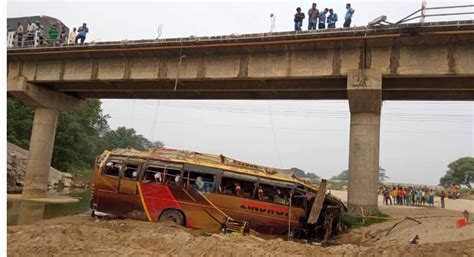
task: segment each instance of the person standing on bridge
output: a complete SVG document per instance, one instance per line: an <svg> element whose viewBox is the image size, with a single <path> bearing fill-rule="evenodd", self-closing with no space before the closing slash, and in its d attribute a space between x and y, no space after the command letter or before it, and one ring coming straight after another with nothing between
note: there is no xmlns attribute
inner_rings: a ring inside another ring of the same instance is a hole
<svg viewBox="0 0 474 257"><path fill-rule="evenodd" d="M57 27L56 24L53 24L51 29L49 30L48 34L49 36L48 45L55 46L56 46L58 35Z"/></svg>
<svg viewBox="0 0 474 257"><path fill-rule="evenodd" d="M17 24L16 32L15 30L16 42L16 46L21 47L22 47L23 38L23 34L24 30L22 25L19 21Z"/></svg>
<svg viewBox="0 0 474 257"><path fill-rule="evenodd" d="M346 7L347 10L345 16L345 21L343 25L344 28L349 28L351 24L351 20L353 15L355 11L355 10L351 8L351 4L347 2Z"/></svg>
<svg viewBox="0 0 474 257"><path fill-rule="evenodd" d="M327 18L328 29L329 28L334 28L336 27L336 23L338 18L336 13L334 13L332 8L330 9L329 10L329 14Z"/></svg>
<svg viewBox="0 0 474 257"><path fill-rule="evenodd" d="M324 11L320 12L319 17L318 29L325 29L326 15L328 12L328 8L325 8Z"/></svg>
<svg viewBox="0 0 474 257"><path fill-rule="evenodd" d="M83 25L79 27L78 32L78 34L75 40L75 44L77 44L79 40L81 45L83 44L86 38L86 34L90 31L89 30L86 23L83 23Z"/></svg>
<svg viewBox="0 0 474 257"><path fill-rule="evenodd" d="M31 19L28 19L28 23L26 31L26 38L24 46L27 47L29 47L34 46L34 42L36 30L38 30L38 26L34 23L32 23Z"/></svg>
<svg viewBox="0 0 474 257"><path fill-rule="evenodd" d="M305 14L301 12L301 8L299 6L296 10L297 12L294 16L295 27L295 31L301 31L302 24L304 17L305 19Z"/></svg>
<svg viewBox="0 0 474 257"><path fill-rule="evenodd" d="M319 14L319 10L316 8L317 4L315 3L313 3L311 8L308 11L308 30L315 30L316 28L317 21Z"/></svg>
<svg viewBox="0 0 474 257"><path fill-rule="evenodd" d="M70 30L68 37L67 44L69 45L74 44L77 36L76 30L75 26L72 30Z"/></svg>

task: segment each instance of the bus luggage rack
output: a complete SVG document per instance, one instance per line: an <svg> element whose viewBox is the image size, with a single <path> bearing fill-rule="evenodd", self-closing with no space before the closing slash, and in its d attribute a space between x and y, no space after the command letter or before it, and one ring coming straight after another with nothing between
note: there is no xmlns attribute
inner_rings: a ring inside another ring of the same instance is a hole
<svg viewBox="0 0 474 257"><path fill-rule="evenodd" d="M250 222L246 221L241 222L239 221L229 219L231 218L226 217L220 227L219 232L224 234L236 232L242 234L240 235L246 236L250 234Z"/></svg>

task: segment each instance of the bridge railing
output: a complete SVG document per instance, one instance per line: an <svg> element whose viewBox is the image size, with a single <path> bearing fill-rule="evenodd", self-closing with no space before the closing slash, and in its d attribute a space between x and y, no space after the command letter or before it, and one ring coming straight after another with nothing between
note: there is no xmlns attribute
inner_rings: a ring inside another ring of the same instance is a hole
<svg viewBox="0 0 474 257"><path fill-rule="evenodd" d="M474 8L474 4L470 4L472 5L466 5L448 6L430 7L426 7L424 4L421 8L407 16L402 19L394 24L399 24L418 19L424 20L427 17L433 17L450 16L469 15L473 15L474 11L468 11L468 9L473 8ZM428 11L435 10L446 10L448 9L460 9L464 10L460 12L444 13L428 14L427 15ZM414 16L418 14L419 12L419 16Z"/></svg>
<svg viewBox="0 0 474 257"><path fill-rule="evenodd" d="M7 48L25 48L48 47L52 47L63 46L68 44L67 38L60 39L59 35L57 39L49 39L49 35L45 35L40 31L38 30L32 33L30 32L17 33L14 31L7 31Z"/></svg>
<svg viewBox="0 0 474 257"><path fill-rule="evenodd" d="M386 32L398 32L402 29L408 29L414 27L421 26L417 23L403 24L397 24L380 26L361 26L349 28L337 28L321 30L307 31L300 31L272 32L248 34L235 34L219 36L193 36L182 38L164 38L133 40L111 41L95 41L84 43L84 46L101 46L103 47L124 45L128 46L148 44L169 45L183 45L195 42L211 43L245 41L254 40L272 39L279 40L277 39L299 38L313 35L328 36L339 35L343 33L350 35L367 34L377 32L383 29ZM38 47L45 48L52 48L73 47L78 46L75 44L69 45L66 38L62 42L50 40L37 31L34 35L28 35L25 31L21 37L16 36L14 32L8 32L7 41L7 46L9 49L16 48L34 48ZM466 26L473 26L474 21L469 20L467 21L457 21L429 23L421 25L425 28L434 27L438 28L443 27L455 26L459 28Z"/></svg>

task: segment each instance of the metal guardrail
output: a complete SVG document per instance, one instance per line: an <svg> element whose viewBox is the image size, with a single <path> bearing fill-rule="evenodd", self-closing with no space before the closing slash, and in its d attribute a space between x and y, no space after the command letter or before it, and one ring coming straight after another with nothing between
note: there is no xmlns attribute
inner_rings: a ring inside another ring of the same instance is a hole
<svg viewBox="0 0 474 257"><path fill-rule="evenodd" d="M396 32L406 28L410 28L416 26L422 26L423 28L436 27L450 27L455 26L459 28L474 25L474 20L466 20L468 21L442 22L419 24L401 24L401 22L392 25L374 26L362 26L349 28L341 28L307 31L296 31L278 32L270 33L270 32L254 34L235 34L219 36L207 36L199 37L193 36L182 38L164 38L137 40L133 40L94 42L85 43L81 46L87 47L96 46L100 46L104 47L111 46L127 45L128 46L148 44L169 45L183 45L187 43L200 42L214 43L217 42L224 42L240 40L253 40L276 39L293 37L296 38L300 38L304 36L319 35L331 36L343 33L353 34L354 35L362 33L366 34L381 31L382 29L388 32L391 31ZM50 48L62 48L77 47L77 44L67 45L67 38L65 44L58 44L55 46L41 44L37 38L40 36L35 36L34 45L33 47ZM11 49L19 49L18 45L10 42L10 33L16 33L14 32L9 32L8 41L9 39L7 46Z"/></svg>
<svg viewBox="0 0 474 257"><path fill-rule="evenodd" d="M394 24L399 24L413 20L420 18L423 19L426 17L433 17L448 16L461 15L465 15L474 14L474 11L468 12L445 13L441 14L426 14L426 11L433 10L453 9L468 8L474 8L474 4L470 5L463 5L451 6L429 7L425 7L424 5L418 10L412 13ZM420 13L420 15L413 17L415 14Z"/></svg>
<svg viewBox="0 0 474 257"><path fill-rule="evenodd" d="M58 46L65 45L69 42L67 38L60 38L58 34L58 39L49 39L48 36L44 36L40 31L35 31L34 33L28 32L24 32L19 35L14 31L9 31L11 32L7 32L7 48L29 48L46 47L51 46L53 47Z"/></svg>

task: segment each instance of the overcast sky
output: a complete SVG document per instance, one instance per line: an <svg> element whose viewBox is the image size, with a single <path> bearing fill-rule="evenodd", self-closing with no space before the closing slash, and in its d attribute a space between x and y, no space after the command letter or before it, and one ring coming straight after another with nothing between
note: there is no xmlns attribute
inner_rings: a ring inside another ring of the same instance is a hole
<svg viewBox="0 0 474 257"><path fill-rule="evenodd" d="M103 111L111 115L109 122L112 128L120 126L131 127L151 140L161 140L170 148L185 149L220 154L250 162L283 168L298 167L328 179L348 167L349 129L349 111L347 101L152 101L130 100L103 100ZM177 37L267 32L270 28L270 12L276 15L276 31L292 31L295 8L299 6L306 12L313 1L271 1L260 2L242 1L186 2L182 1L164 2L124 1L120 2L29 1L8 1L7 10L8 17L48 15L59 19L71 28L87 22L90 29L87 40L123 40L156 38L159 24L163 24L162 37ZM380 165L386 169L391 181L426 184L437 184L450 162L465 156L474 156L474 102L383 102L380 150ZM421 7L421 1L351 1L356 12L353 18L353 25L365 25L371 20L381 15L387 15L389 21L396 22ZM317 1L319 9L333 8L341 20L345 11L344 7L345 1L327 1ZM441 6L474 3L474 1L428 1L428 6ZM474 17L460 16L448 19L474 19ZM343 26L340 20L336 26ZM306 19L303 27L307 26Z"/></svg>

